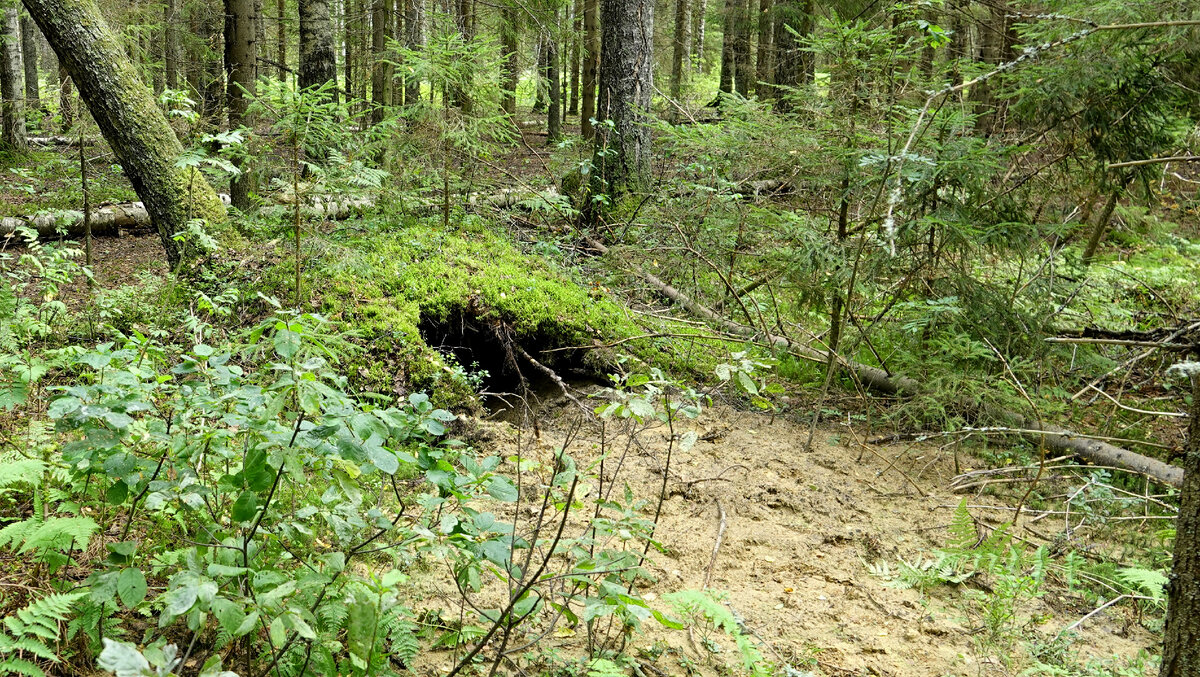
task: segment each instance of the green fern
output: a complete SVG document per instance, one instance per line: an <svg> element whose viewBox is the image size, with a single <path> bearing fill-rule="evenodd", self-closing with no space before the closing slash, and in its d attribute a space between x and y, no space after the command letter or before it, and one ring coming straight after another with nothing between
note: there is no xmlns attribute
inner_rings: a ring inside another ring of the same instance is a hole
<svg viewBox="0 0 1200 677"><path fill-rule="evenodd" d="M27 487L32 488L40 483L42 475L45 470L45 463L37 459L23 459L13 460L9 459L0 463L0 493L4 493L12 487Z"/></svg>
<svg viewBox="0 0 1200 677"><path fill-rule="evenodd" d="M588 671L587 673L588 677L628 677L627 671L623 669L616 663L608 659L600 658L590 660L587 666Z"/></svg>
<svg viewBox="0 0 1200 677"><path fill-rule="evenodd" d="M1121 580L1132 588L1160 603L1165 600L1166 588L1169 581L1166 575L1159 571L1133 567L1126 567L1119 570L1118 575Z"/></svg>
<svg viewBox="0 0 1200 677"><path fill-rule="evenodd" d="M758 647L744 631L742 622L731 609L709 591L697 590L685 590L663 596L683 615L702 618L727 634L734 642L740 653L743 666L752 677L767 677L773 673Z"/></svg>
<svg viewBox="0 0 1200 677"><path fill-rule="evenodd" d="M979 541L975 521L967 507L967 502L964 498L954 512L951 524L949 528L950 537L947 546L947 550L964 551L969 550L975 547Z"/></svg>
<svg viewBox="0 0 1200 677"><path fill-rule="evenodd" d="M90 518L80 517L52 518L43 522L35 516L28 519L10 524L0 530L0 547L12 546L20 554L38 550L64 552L70 549L86 550L91 537L98 529L96 522Z"/></svg>
<svg viewBox="0 0 1200 677"><path fill-rule="evenodd" d="M13 674L29 677L45 677L45 672L28 657L34 657L53 662L59 662L57 652L49 646L60 639L59 624L67 619L75 603L85 596L86 592L72 593L55 593L39 599L3 619L7 633L0 631L0 675Z"/></svg>

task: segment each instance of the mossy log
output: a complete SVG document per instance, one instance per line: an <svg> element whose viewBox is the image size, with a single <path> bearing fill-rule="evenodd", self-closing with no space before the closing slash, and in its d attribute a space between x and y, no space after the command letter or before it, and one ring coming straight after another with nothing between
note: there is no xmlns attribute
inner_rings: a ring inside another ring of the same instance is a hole
<svg viewBox="0 0 1200 677"><path fill-rule="evenodd" d="M1044 441L1046 450L1056 453L1073 455L1095 464L1116 467L1143 474L1159 482L1176 488L1183 487L1184 470L1159 460L1053 425L1034 422L1018 413L993 408L974 412L1007 421L1010 425ZM828 358L826 353L792 342L786 338L755 330L731 321L697 302L657 277L639 268L634 271L660 293L692 313L732 333L748 337L757 337L803 358L824 361ZM866 388L891 396L910 396L920 393L921 385L916 379L890 374L879 368L844 359L838 363L841 368L853 374ZM593 240L588 240L589 246L603 254L608 252L607 247Z"/></svg>

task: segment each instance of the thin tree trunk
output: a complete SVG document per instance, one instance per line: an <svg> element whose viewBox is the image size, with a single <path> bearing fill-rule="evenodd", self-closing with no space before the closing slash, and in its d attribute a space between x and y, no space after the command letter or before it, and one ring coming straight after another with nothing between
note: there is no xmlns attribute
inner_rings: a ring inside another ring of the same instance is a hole
<svg viewBox="0 0 1200 677"><path fill-rule="evenodd" d="M20 52L21 35L18 5L12 4L3 10L3 23L0 32L0 113L4 117L0 129L0 142L5 148L18 152L23 152L28 149L24 102L24 70Z"/></svg>
<svg viewBox="0 0 1200 677"><path fill-rule="evenodd" d="M1160 677L1192 677L1200 673L1200 377L1193 375L1191 415L1184 461L1184 475L1180 509L1175 522L1175 538L1172 570L1167 588L1168 598Z"/></svg>
<svg viewBox="0 0 1200 677"><path fill-rule="evenodd" d="M581 104L580 113L581 135L589 141L595 136L592 122L596 114L596 101L598 68L600 53L598 22L598 10L599 0L583 0L584 8L583 24L584 32L582 51Z"/></svg>
<svg viewBox="0 0 1200 677"><path fill-rule="evenodd" d="M547 81L549 105L547 112L547 145L553 145L561 139L562 119L561 101L562 97L560 63L557 39L552 34L546 42L547 60ZM557 26L558 20L558 9L554 8L551 15L550 26Z"/></svg>
<svg viewBox="0 0 1200 677"><path fill-rule="evenodd" d="M182 147L160 109L121 48L120 43L107 27L94 0L25 0L26 7L57 54L61 64L70 74L105 138L156 226L169 262L175 267L182 256L174 234L185 231L191 219L202 219L215 226L226 219L224 206L201 174L176 167Z"/></svg>
<svg viewBox="0 0 1200 677"><path fill-rule="evenodd" d="M344 0L343 9L343 73L344 91L354 95L356 82L355 78L358 56L355 49L358 41L357 29L360 23L366 19L361 11L363 0ZM350 111L350 115L354 115L355 111ZM372 21L376 20L372 16Z"/></svg>
<svg viewBox="0 0 1200 677"><path fill-rule="evenodd" d="M336 54L333 37L332 24L328 0L299 0L299 52L298 83L301 90L307 90L321 87L329 83L337 83ZM336 92L329 92L330 97L336 99Z"/></svg>
<svg viewBox="0 0 1200 677"><path fill-rule="evenodd" d="M681 102L685 67L689 43L689 32L690 24L688 12L688 0L675 0L675 30L672 40L673 51L672 58L671 83L671 96L677 102ZM671 116L673 121L678 121L678 109L673 106Z"/></svg>
<svg viewBox="0 0 1200 677"><path fill-rule="evenodd" d="M696 69L701 72L705 72L704 49L708 0L696 0L692 11L693 19L693 34L691 57Z"/></svg>
<svg viewBox="0 0 1200 677"><path fill-rule="evenodd" d="M579 113L580 70L581 66L581 43L583 0L575 0L572 11L572 29L570 36L569 99L567 114L573 116Z"/></svg>
<svg viewBox="0 0 1200 677"><path fill-rule="evenodd" d="M70 129L74 123L75 116L74 103L73 86L72 81L64 66L60 63L56 70L59 82L59 114L61 130L64 132Z"/></svg>
<svg viewBox="0 0 1200 677"><path fill-rule="evenodd" d="M1089 266L1097 251L1104 234L1107 230L1110 221L1123 188L1114 188L1110 194L1104 207L1096 221L1082 257L1081 262L1085 267Z"/></svg>
<svg viewBox="0 0 1200 677"><path fill-rule="evenodd" d="M288 51L287 46L287 16L285 0L276 0L276 44L277 76L280 81L286 82L288 77L287 68ZM174 3L179 0L169 0Z"/></svg>
<svg viewBox="0 0 1200 677"><path fill-rule="evenodd" d="M33 111L41 108L39 67L38 58L40 34L34 22L26 13L21 16L21 39L25 86L26 110Z"/></svg>
<svg viewBox="0 0 1200 677"><path fill-rule="evenodd" d="M225 34L225 69L227 81L226 104L228 109L229 127L233 129L251 125L247 115L250 103L256 92L257 70L257 28L258 18L255 12L256 0L225 0L226 29ZM235 160L235 164L244 172L230 180L230 197L232 206L243 211L248 211L251 206L250 197L254 187L252 177L240 160Z"/></svg>
<svg viewBox="0 0 1200 677"><path fill-rule="evenodd" d="M519 11L516 6L505 6L502 11L501 21L502 59L501 70L502 108L507 115L512 116L516 115L516 92L519 82L518 45L518 33Z"/></svg>
<svg viewBox="0 0 1200 677"><path fill-rule="evenodd" d="M537 65L536 72L535 101L531 113L541 113L545 111L546 103L546 94L548 70L547 54L548 50L548 39L544 36L540 36L536 45L537 52L535 61Z"/></svg>
<svg viewBox="0 0 1200 677"><path fill-rule="evenodd" d="M593 194L607 194L614 200L627 192L644 188L649 181L651 156L649 122L645 114L650 108L653 91L653 20L654 0L603 0L601 23L603 36L601 51L599 101L597 119L611 122L596 129L593 181Z"/></svg>
<svg viewBox="0 0 1200 677"><path fill-rule="evenodd" d="M767 83L773 82L773 29L772 0L759 0L757 20L757 35L758 43L757 47L754 91L762 98L769 98L773 89Z"/></svg>

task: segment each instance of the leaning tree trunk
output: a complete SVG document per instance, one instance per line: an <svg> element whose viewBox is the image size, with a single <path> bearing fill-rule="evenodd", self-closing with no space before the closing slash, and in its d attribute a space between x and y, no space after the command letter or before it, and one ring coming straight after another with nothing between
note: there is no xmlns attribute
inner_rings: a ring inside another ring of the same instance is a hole
<svg viewBox="0 0 1200 677"><path fill-rule="evenodd" d="M595 129L595 146L593 192L616 198L626 192L644 187L650 175L651 148L647 114L650 108L653 91L653 20L654 0L602 0L602 29L599 104L596 117L609 123Z"/></svg>
<svg viewBox="0 0 1200 677"><path fill-rule="evenodd" d="M0 142L8 149L22 153L28 148L24 106L24 75L20 49L20 33L19 8L14 4L3 10L0 34L0 115L4 116L0 129Z"/></svg>
<svg viewBox="0 0 1200 677"><path fill-rule="evenodd" d="M25 92L26 99L25 104L27 110L36 110L41 107L40 96L40 85L38 55L38 44L40 35L33 20L24 14L21 18L21 35L22 55L24 68Z"/></svg>
<svg viewBox="0 0 1200 677"><path fill-rule="evenodd" d="M225 0L225 69L227 80L226 102L230 130L251 124L246 114L256 91L257 67L257 21L255 0ZM230 180L231 206L246 212L251 206L250 196L253 189L252 177L246 171L239 158L235 163L244 172Z"/></svg>
<svg viewBox="0 0 1200 677"><path fill-rule="evenodd" d="M1193 398L1184 465L1184 474L1180 508L1176 521L1173 566L1168 587L1168 602L1160 677L1191 677L1200 673L1200 377L1192 376Z"/></svg>
<svg viewBox="0 0 1200 677"><path fill-rule="evenodd" d="M223 204L202 175L175 166L183 149L163 114L114 35L107 27L94 0L25 0L25 5L58 56L60 64L67 70L136 192L144 204L160 236L168 260L174 267L182 255L173 235L184 230L192 219L204 219L211 225L224 222L226 216Z"/></svg>
<svg viewBox="0 0 1200 677"><path fill-rule="evenodd" d="M595 136L592 121L595 117L598 69L600 50L598 23L598 8L599 0L583 0L583 26L581 94L580 114L581 134L584 139L590 140Z"/></svg>
<svg viewBox="0 0 1200 677"><path fill-rule="evenodd" d="M298 83L301 90L315 89L336 81L336 53L328 0L299 0L299 52ZM336 98L335 91L329 94Z"/></svg>

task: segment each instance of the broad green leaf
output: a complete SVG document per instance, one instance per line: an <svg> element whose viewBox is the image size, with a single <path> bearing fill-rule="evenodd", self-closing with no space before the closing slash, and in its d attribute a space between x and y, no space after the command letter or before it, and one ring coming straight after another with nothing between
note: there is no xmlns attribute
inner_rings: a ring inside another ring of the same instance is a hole
<svg viewBox="0 0 1200 677"><path fill-rule="evenodd" d="M258 505L258 497L256 493L246 489L238 498L232 506L231 516L234 521L241 522L247 522L253 519L257 513Z"/></svg>
<svg viewBox="0 0 1200 677"><path fill-rule="evenodd" d="M144 574L138 567L128 567L121 572L117 580L117 593L126 608L133 608L143 600L147 593L147 584Z"/></svg>

